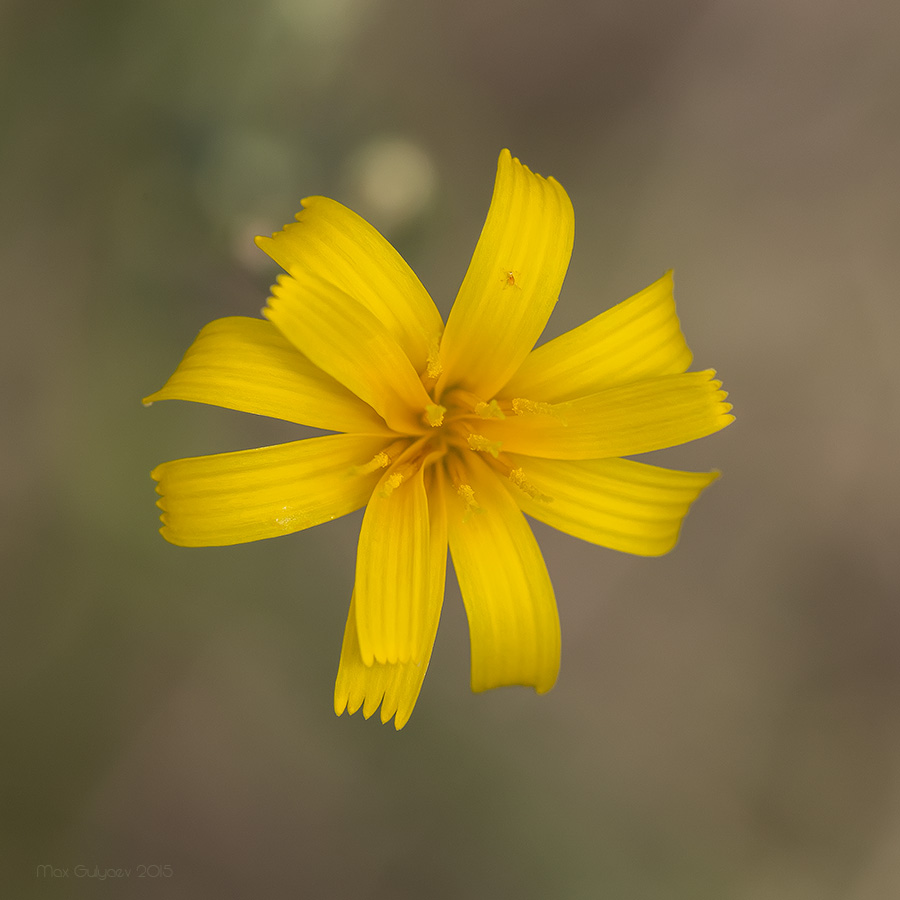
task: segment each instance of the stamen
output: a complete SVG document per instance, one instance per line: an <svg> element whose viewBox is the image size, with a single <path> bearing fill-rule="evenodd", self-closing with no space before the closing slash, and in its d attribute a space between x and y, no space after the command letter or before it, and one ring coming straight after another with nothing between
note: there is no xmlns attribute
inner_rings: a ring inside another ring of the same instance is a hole
<svg viewBox="0 0 900 900"><path fill-rule="evenodd" d="M352 476L369 474L380 468L386 468L400 456L410 449L412 445L410 444L408 439L401 439L392 442L388 447L378 453L367 464L350 467L349 474Z"/></svg>
<svg viewBox="0 0 900 900"><path fill-rule="evenodd" d="M482 435L474 434L469 434L467 440L469 448L476 451L486 452L491 454L496 459L502 447L502 441L491 441Z"/></svg>
<svg viewBox="0 0 900 900"><path fill-rule="evenodd" d="M475 414L482 418L492 418L505 419L505 415L497 400L495 398L488 403L480 401L475 405L474 410Z"/></svg>
<svg viewBox="0 0 900 900"><path fill-rule="evenodd" d="M387 467L390 463L390 458L385 451L381 451L374 456L368 463L358 466L353 466L350 471L350 475L363 475L372 473L378 469Z"/></svg>
<svg viewBox="0 0 900 900"><path fill-rule="evenodd" d="M519 415L543 415L550 416L559 420L564 424L566 423L561 411L569 404L554 404L538 401L533 401L523 398L514 398L512 401L512 407L515 413Z"/></svg>
<svg viewBox="0 0 900 900"><path fill-rule="evenodd" d="M436 337L430 343L427 357L426 374L429 379L437 379L443 371L439 353L440 343L440 338Z"/></svg>
<svg viewBox="0 0 900 900"><path fill-rule="evenodd" d="M508 477L513 483L533 500L543 502L552 502L552 497L541 492L528 480L523 469L519 467L510 470Z"/></svg>
<svg viewBox="0 0 900 900"><path fill-rule="evenodd" d="M463 483L458 486L457 491L458 495L463 499L466 507L463 516L463 523L468 522L473 514L482 514L483 510L475 499L475 493L473 488L468 484Z"/></svg>
<svg viewBox="0 0 900 900"><path fill-rule="evenodd" d="M425 418L429 425L433 427L438 427L442 425L447 408L438 404L431 403L426 406Z"/></svg>
<svg viewBox="0 0 900 900"><path fill-rule="evenodd" d="M384 483L381 492L381 496L388 499L395 489L401 484L404 479L403 473L394 470L388 477Z"/></svg>

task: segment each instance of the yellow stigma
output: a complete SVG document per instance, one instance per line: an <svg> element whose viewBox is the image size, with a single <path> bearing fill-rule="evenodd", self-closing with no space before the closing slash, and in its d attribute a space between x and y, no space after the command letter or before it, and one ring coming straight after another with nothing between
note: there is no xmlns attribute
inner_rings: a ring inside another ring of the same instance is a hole
<svg viewBox="0 0 900 900"><path fill-rule="evenodd" d="M382 488L381 496L388 499L395 489L400 485L403 480L403 475L399 472L394 471L388 476Z"/></svg>
<svg viewBox="0 0 900 900"><path fill-rule="evenodd" d="M476 500L474 490L470 485L463 483L458 486L457 491L458 495L462 498L465 504L465 510L463 516L463 523L468 522L473 513L483 513L482 509Z"/></svg>
<svg viewBox="0 0 900 900"><path fill-rule="evenodd" d="M447 411L446 407L433 403L426 406L425 418L429 425L433 427L440 427L443 423L444 415Z"/></svg>
<svg viewBox="0 0 900 900"><path fill-rule="evenodd" d="M532 499L536 501L545 502L552 502L552 497L541 492L528 480L523 469L519 467L511 469L508 477L515 485Z"/></svg>
<svg viewBox="0 0 900 900"><path fill-rule="evenodd" d="M505 419L505 415L496 399L494 399L487 403L480 401L474 406L474 411L477 416L484 418L492 418Z"/></svg>
<svg viewBox="0 0 900 900"><path fill-rule="evenodd" d="M513 409L518 415L537 414L552 415L552 408L551 404L544 402L528 400L524 398L514 398L512 402Z"/></svg>
<svg viewBox="0 0 900 900"><path fill-rule="evenodd" d="M469 448L476 451L488 452L496 459L502 446L502 441L491 441L482 435L474 434L469 434L467 440Z"/></svg>
<svg viewBox="0 0 900 900"><path fill-rule="evenodd" d="M540 401L533 401L523 398L514 398L512 401L512 407L515 413L519 415L544 415L553 417L566 424L565 420L562 414L563 410L570 404L566 403L552 404Z"/></svg>
<svg viewBox="0 0 900 900"><path fill-rule="evenodd" d="M426 367L426 376L430 379L437 379L443 370L439 352L440 342L439 338L435 338L430 344L427 356Z"/></svg>
<svg viewBox="0 0 900 900"><path fill-rule="evenodd" d="M351 470L351 474L356 475L364 475L375 471L380 468L386 468L390 463L390 458L386 452L382 451L374 456L372 460L365 464L360 466L354 466Z"/></svg>

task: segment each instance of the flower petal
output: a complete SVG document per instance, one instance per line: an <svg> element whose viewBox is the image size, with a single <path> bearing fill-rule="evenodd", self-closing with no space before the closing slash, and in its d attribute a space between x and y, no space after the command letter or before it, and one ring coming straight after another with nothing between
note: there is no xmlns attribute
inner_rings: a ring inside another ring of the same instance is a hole
<svg viewBox="0 0 900 900"><path fill-rule="evenodd" d="M407 480L400 481L399 470L392 469L385 473L368 502L359 538L354 596L356 605L358 638L364 664L420 662L424 653L422 623L432 568L440 562L432 559L429 531L429 505L424 482L424 472L421 467Z"/></svg>
<svg viewBox="0 0 900 900"><path fill-rule="evenodd" d="M308 358L376 410L393 429L407 433L423 429L421 417L432 402L407 355L375 314L334 285L314 275L300 271L296 277L280 276L263 314Z"/></svg>
<svg viewBox="0 0 900 900"><path fill-rule="evenodd" d="M245 317L230 317L214 321L204 327L173 374L163 388L144 399L146 406L158 400L177 399L204 403L334 431L376 432L386 430L383 422L370 407L299 352L269 321Z"/></svg>
<svg viewBox="0 0 900 900"><path fill-rule="evenodd" d="M681 330L673 297L673 276L671 271L642 291L580 326L533 350L503 390L504 395L526 397L547 402L558 402L592 394L613 386L655 376L685 372L693 359Z"/></svg>
<svg viewBox="0 0 900 900"><path fill-rule="evenodd" d="M574 212L565 190L553 179L546 179L534 174L505 150L500 155L493 196L487 218L466 275L448 319L441 345L442 385L465 388L488 400L502 387L522 363L543 330L557 299L570 259L574 236Z"/></svg>
<svg viewBox="0 0 900 900"><path fill-rule="evenodd" d="M539 693L547 692L557 680L560 658L560 627L553 589L537 542L516 504L495 473L473 454L467 458L469 485L457 485L460 498L448 497L448 529L450 550L468 617L471 645L471 687L476 692L499 686L517 684L534 686Z"/></svg>
<svg viewBox="0 0 900 900"><path fill-rule="evenodd" d="M337 202L324 197L310 197L302 201L304 209L296 215L297 220L269 238L256 237L257 245L287 271L296 276L302 271L316 275L367 307L381 322L387 331L403 349L418 372L424 371L429 348L437 344L443 327L439 312L422 284L404 260L382 235L358 215Z"/></svg>
<svg viewBox="0 0 900 900"><path fill-rule="evenodd" d="M385 437L338 434L255 449L177 460L159 465L151 474L162 497L157 504L163 511L161 533L166 540L182 546L221 546L253 541L295 532L340 517L364 505L382 473L367 465L385 446Z"/></svg>
<svg viewBox="0 0 900 900"><path fill-rule="evenodd" d="M398 731L406 724L414 707L427 671L439 622L444 592L447 554L447 529L444 501L429 487L429 497L435 500L429 504L430 576L427 591L427 602L422 605L421 627L423 654L420 662L390 663L373 662L369 667L363 661L359 645L357 625L358 617L355 596L352 600L346 626L339 668L335 686L334 707L337 715L341 715L346 708L352 716L362 705L364 717L369 718L381 704L381 721L386 724L393 715L395 727Z"/></svg>
<svg viewBox="0 0 900 900"><path fill-rule="evenodd" d="M616 550L644 556L657 556L667 553L675 546L683 519L696 498L720 474L672 470L624 459L570 460L549 460L508 454L516 466L509 483L510 492L522 510L534 518L578 538Z"/></svg>
<svg viewBox="0 0 900 900"><path fill-rule="evenodd" d="M661 376L611 388L585 397L555 405L521 404L522 415L508 415L504 420L486 419L478 425L483 437L489 441L499 441L503 451L556 459L589 459L628 456L678 445L713 433L728 425L735 418L727 413L732 404L725 402L726 392L721 390L721 381L713 380L714 370Z"/></svg>

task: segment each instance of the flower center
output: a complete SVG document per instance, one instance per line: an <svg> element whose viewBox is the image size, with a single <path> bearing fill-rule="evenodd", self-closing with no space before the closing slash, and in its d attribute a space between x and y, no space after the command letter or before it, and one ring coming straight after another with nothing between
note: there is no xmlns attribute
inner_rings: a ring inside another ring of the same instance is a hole
<svg viewBox="0 0 900 900"><path fill-rule="evenodd" d="M480 434L479 422L491 418L504 419L505 413L496 399L487 403L468 391L457 389L446 392L441 398L442 402L429 404L425 409L424 420L430 427L431 434L426 432L420 439L425 443L423 449L426 454L436 451L446 453L449 449L460 451L472 450L487 452L496 459L500 449L500 442L489 440Z"/></svg>
<svg viewBox="0 0 900 900"><path fill-rule="evenodd" d="M420 414L421 429L411 434L397 434L394 440L366 464L355 469L358 474L369 473L383 468L389 470L382 489L389 494L424 466L442 463L453 473L459 475L465 468L464 455L473 451L485 452L496 462L501 446L500 441L492 441L480 434L479 423L488 418L505 418L505 413L496 399L487 403L469 392L457 389L445 392L441 397L441 403L430 402Z"/></svg>
<svg viewBox="0 0 900 900"><path fill-rule="evenodd" d="M522 469L502 454L502 441L490 439L481 433L486 420L533 414L558 416L558 412L548 404L517 398L485 401L468 391L458 388L443 392L440 403L430 402L418 416L422 427L409 434L396 434L395 439L366 464L355 468L355 473L364 474L386 469L381 482L381 495L387 497L421 470L439 464L444 468L466 508L465 516L481 511L472 488L468 483L466 455L473 452L482 453L491 467L533 499L545 501L551 500L532 484Z"/></svg>

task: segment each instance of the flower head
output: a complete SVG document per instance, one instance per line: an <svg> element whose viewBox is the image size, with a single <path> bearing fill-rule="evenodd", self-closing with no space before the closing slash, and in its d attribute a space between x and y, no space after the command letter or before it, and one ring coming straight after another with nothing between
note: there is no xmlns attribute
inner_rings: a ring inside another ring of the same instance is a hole
<svg viewBox="0 0 900 900"><path fill-rule="evenodd" d="M286 270L272 290L263 319L236 317L216 320L204 328L164 387L144 400L190 400L284 419L333 433L275 446L167 462L154 469L165 539L183 546L226 545L282 535L334 519L364 506L354 587L335 689L335 710L380 714L400 729L410 716L427 670L443 600L448 547L456 570L470 626L472 690L522 683L545 693L558 678L561 636L554 592L539 548L522 512L584 540L630 553L659 556L673 547L688 507L717 474L675 471L621 458L679 444L719 431L733 419L714 371L686 372L692 358L675 314L671 272L635 296L534 350L558 297L573 246L574 216L568 196L558 182L538 176L503 151L487 219L446 326L422 284L392 246L364 220L331 199L310 197L294 223L257 244Z"/></svg>

